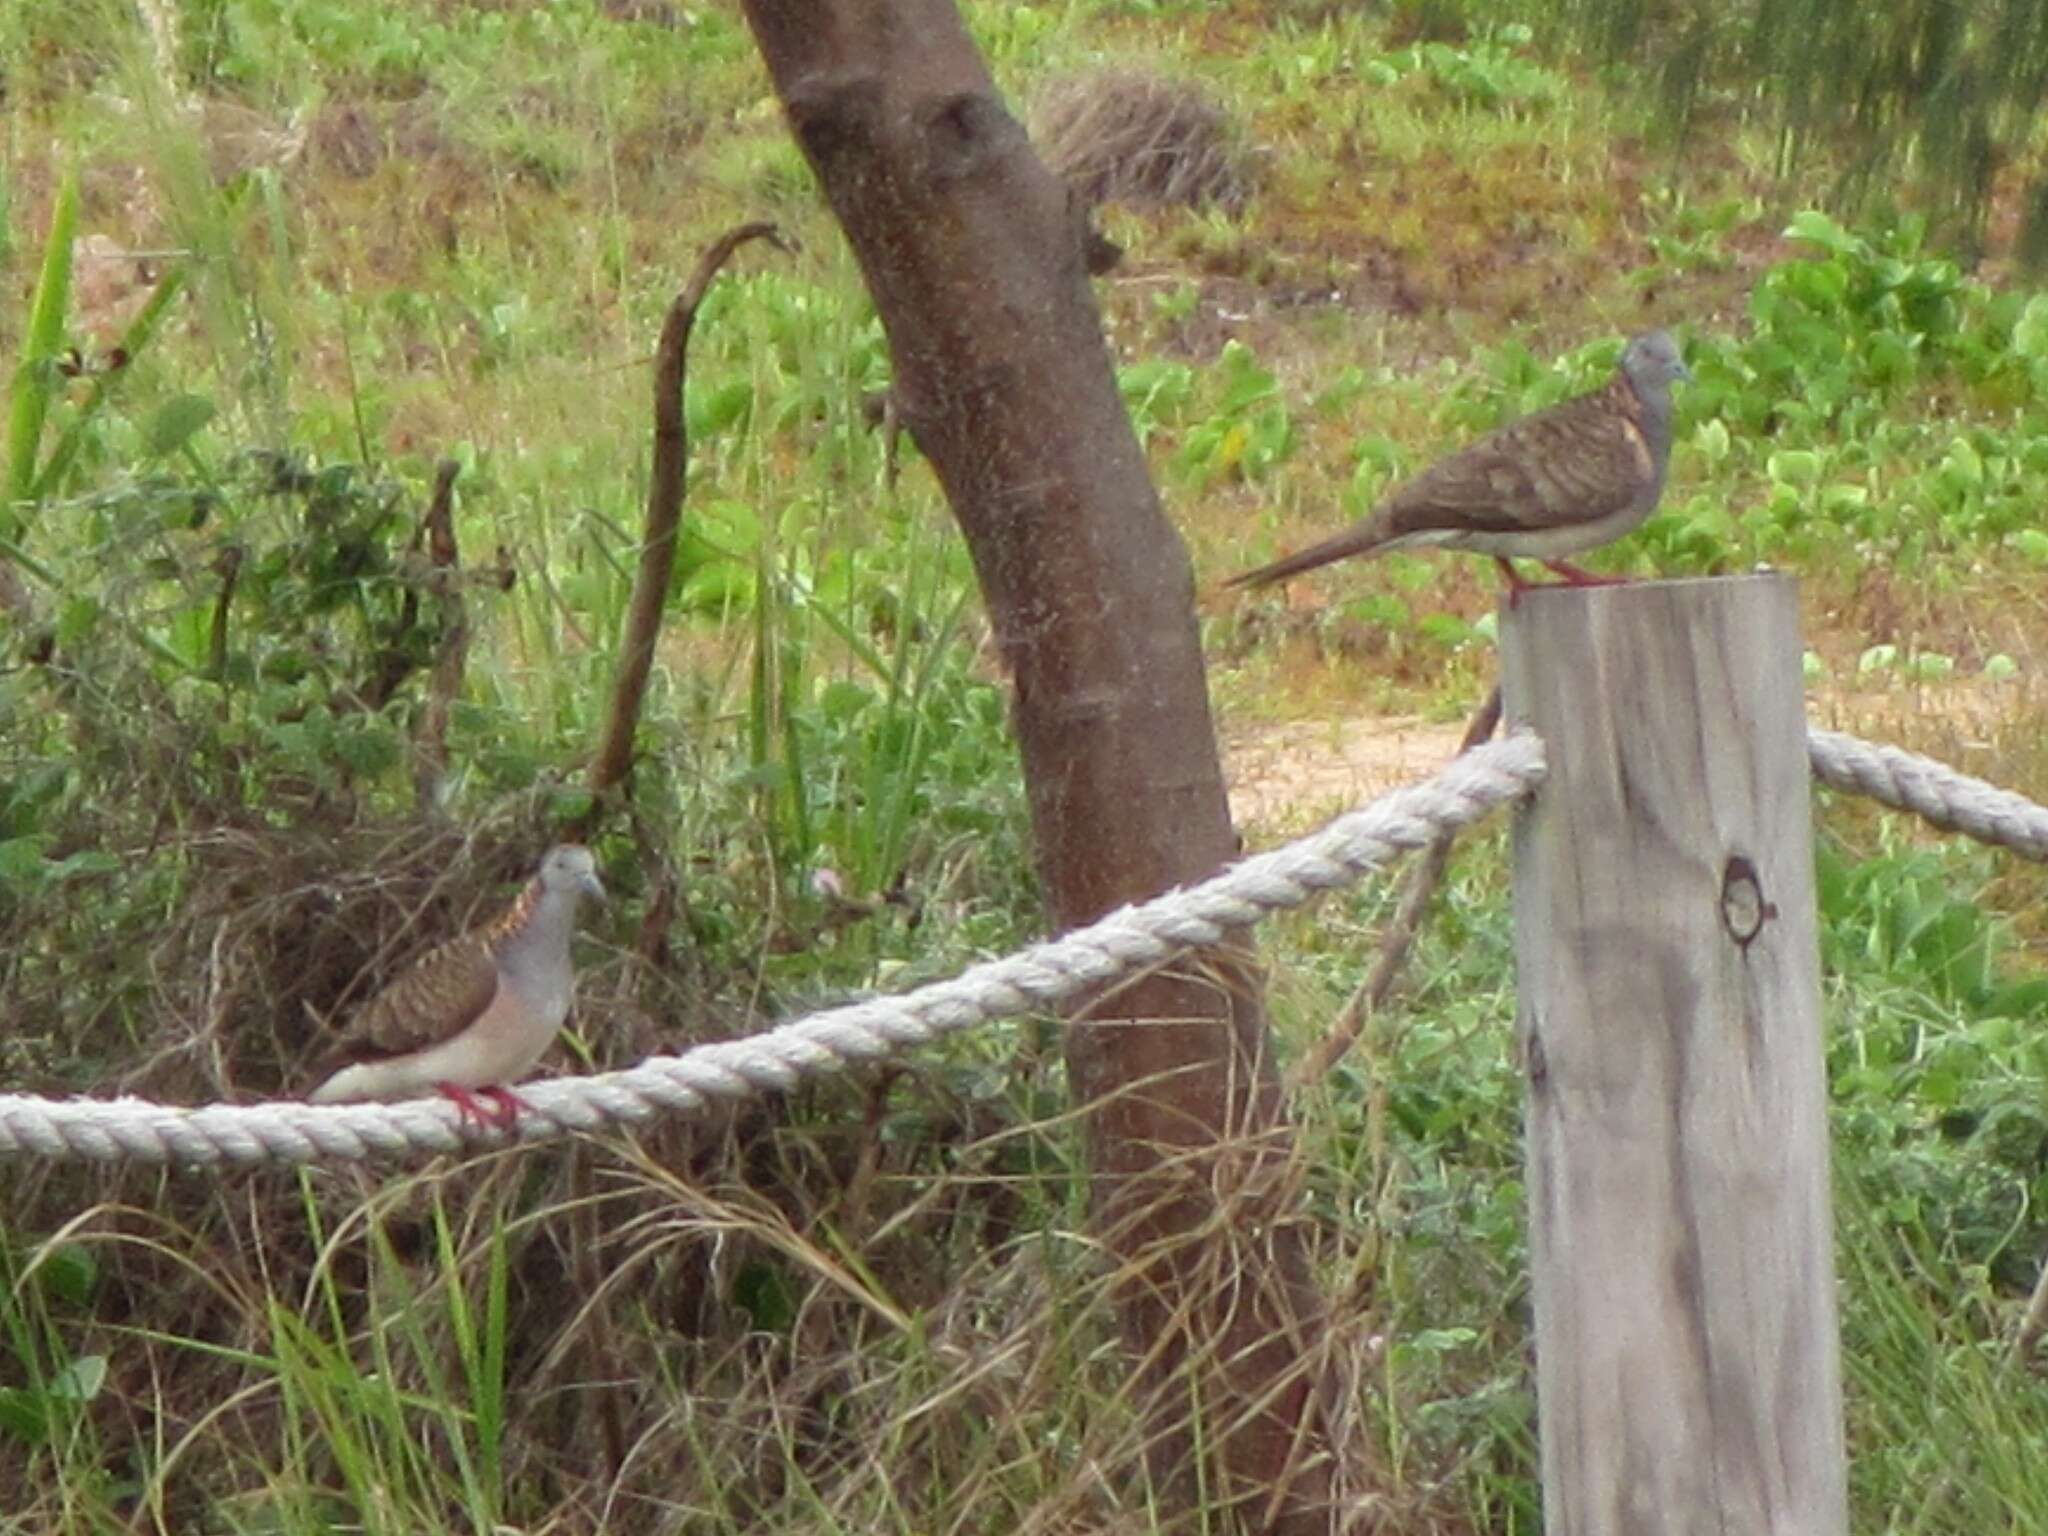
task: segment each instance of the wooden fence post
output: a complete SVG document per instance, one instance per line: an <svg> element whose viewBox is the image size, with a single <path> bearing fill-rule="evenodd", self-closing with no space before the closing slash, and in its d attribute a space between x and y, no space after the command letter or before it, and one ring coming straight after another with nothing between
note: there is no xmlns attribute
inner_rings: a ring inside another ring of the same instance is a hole
<svg viewBox="0 0 2048 1536"><path fill-rule="evenodd" d="M1545 1529L1549 1536L1655 1536L1713 1530L1756 1536L1844 1536L1848 1522L1797 583L1770 575L1529 593L1506 616L1502 642L1507 713L1545 739L1549 778L1516 825L1514 890L1521 1060L1526 1075L1530 1218Z"/></svg>

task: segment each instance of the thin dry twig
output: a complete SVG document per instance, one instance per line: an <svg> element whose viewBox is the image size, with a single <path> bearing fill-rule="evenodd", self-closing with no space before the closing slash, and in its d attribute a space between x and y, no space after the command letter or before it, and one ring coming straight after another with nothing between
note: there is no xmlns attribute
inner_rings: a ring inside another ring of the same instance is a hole
<svg viewBox="0 0 2048 1536"><path fill-rule="evenodd" d="M452 513L453 488L460 466L452 458L438 464L434 492L424 520L429 556L436 579L443 615L442 637L415 740L416 754L415 784L417 804L423 814L434 814L441 801L448 768L448 730L453 704L464 674L469 636L466 607L458 577L458 553Z"/></svg>
<svg viewBox="0 0 2048 1536"><path fill-rule="evenodd" d="M1342 1009L1334 1026L1318 1048L1300 1061L1290 1075L1288 1086L1293 1091L1321 1078L1354 1047L1367 1021L1380 1009L1398 979L1431 902L1446 871L1456 833L1439 833L1410 867L1404 879L1394 918L1382 935L1375 966ZM1502 706L1501 692L1497 683L1470 719L1458 750L1460 756L1491 739L1500 722Z"/></svg>

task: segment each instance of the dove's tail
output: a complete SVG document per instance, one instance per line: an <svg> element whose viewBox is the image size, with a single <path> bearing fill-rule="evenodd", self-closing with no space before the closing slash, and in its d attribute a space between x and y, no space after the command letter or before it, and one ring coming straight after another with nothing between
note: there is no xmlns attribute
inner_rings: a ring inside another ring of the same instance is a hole
<svg viewBox="0 0 2048 1536"><path fill-rule="evenodd" d="M1372 552L1391 542L1375 518L1369 518L1328 539L1269 564L1231 576L1223 582L1226 587L1258 588L1286 580L1301 573L1350 556Z"/></svg>

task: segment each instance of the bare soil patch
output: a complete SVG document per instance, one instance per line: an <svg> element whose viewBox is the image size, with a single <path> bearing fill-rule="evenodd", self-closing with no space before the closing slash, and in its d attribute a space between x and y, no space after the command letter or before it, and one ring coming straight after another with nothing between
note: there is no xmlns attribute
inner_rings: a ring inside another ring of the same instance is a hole
<svg viewBox="0 0 2048 1536"><path fill-rule="evenodd" d="M1239 825L1263 836L1300 830L1437 770L1456 753L1464 728L1461 722L1436 722L1420 716L1363 716L1344 720L1288 722L1227 730L1224 736L1225 767L1233 815Z"/></svg>

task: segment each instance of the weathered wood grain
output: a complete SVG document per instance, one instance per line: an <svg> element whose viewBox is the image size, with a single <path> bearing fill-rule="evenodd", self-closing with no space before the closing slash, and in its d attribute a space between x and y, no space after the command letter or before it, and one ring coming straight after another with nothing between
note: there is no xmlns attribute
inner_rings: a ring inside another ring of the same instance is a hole
<svg viewBox="0 0 2048 1536"><path fill-rule="evenodd" d="M1845 1476L1797 585L1782 575L1545 591L1525 596L1502 628L1509 718L1544 736L1550 777L1515 828L1515 893L1520 1045L1528 1092L1527 1134L1545 1527L1552 1536L1742 1532L1746 1536L1840 1536L1846 1529Z"/></svg>

